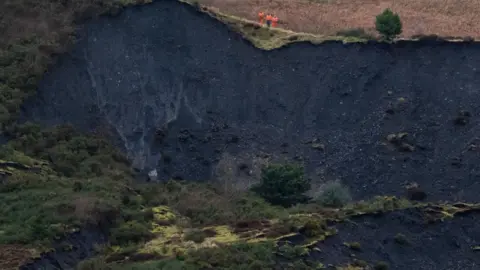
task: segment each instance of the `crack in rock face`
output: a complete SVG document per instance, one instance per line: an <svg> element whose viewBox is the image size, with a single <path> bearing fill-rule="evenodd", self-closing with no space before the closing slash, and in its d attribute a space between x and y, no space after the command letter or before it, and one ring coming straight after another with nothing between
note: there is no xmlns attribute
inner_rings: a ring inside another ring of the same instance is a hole
<svg viewBox="0 0 480 270"><path fill-rule="evenodd" d="M172 178L202 181L218 177L220 171L233 181L244 179L240 187L245 188L254 182L256 168L262 163L286 161L304 162L308 176L315 182L339 179L351 188L355 198L360 199L379 194L403 195L405 183L416 182L434 199L455 199L472 200L477 197L476 187L480 185L479 154L473 145L480 129L477 117L480 113L479 76L480 58L479 45L401 42L396 45L327 43L318 47L304 42L267 52L255 48L225 26L185 5L171 1L159 1L147 6L127 9L116 18L102 17L89 23L79 30L78 41L73 51L61 57L40 83L37 95L25 104L25 117L49 125L69 122L84 130L103 129L112 133L115 140L127 153L135 168L148 172L156 169L158 181ZM468 111L469 118L462 126L454 123L460 111ZM387 140L388 134L409 134L396 144ZM222 159L232 157L228 162Z"/></svg>

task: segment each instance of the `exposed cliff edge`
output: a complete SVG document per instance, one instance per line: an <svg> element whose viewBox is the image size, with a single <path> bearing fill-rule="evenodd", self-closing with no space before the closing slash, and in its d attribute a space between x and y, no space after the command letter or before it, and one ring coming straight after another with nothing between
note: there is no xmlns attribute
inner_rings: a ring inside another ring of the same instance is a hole
<svg viewBox="0 0 480 270"><path fill-rule="evenodd" d="M418 182L435 199L454 199L475 200L479 183L478 129L480 70L480 45L476 43L446 43L402 42L395 44L354 44L328 43L318 46L306 43L299 43L268 52L259 50L217 21L187 5L174 1L158 1L148 6L131 8L114 18L103 17L86 24L79 32L79 39L73 51L61 57L40 83L37 96L24 105L25 117L50 125L65 122L87 129L109 125L114 130L136 167L147 170L157 168L160 180L171 177L203 181L212 177L217 163L225 160L226 153L235 160L232 164L251 163L256 157L287 158L304 159L312 178L340 179L352 188L356 199L365 198L375 194L403 194L402 185L412 181ZM404 142L396 142L389 134L408 132ZM242 174L233 166L233 174Z"/></svg>

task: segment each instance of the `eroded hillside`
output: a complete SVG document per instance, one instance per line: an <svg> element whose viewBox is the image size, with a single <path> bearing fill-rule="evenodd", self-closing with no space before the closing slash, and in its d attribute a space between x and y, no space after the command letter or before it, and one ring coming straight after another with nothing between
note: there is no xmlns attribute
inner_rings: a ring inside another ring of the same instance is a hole
<svg viewBox="0 0 480 270"><path fill-rule="evenodd" d="M405 184L416 182L427 192L427 199L475 201L478 151L476 132L478 109L476 79L478 60L476 43L400 42L392 45L375 43L357 44L326 43L321 46L302 43L267 52L258 49L224 25L192 7L173 1L158 1L150 6L130 8L116 16L94 19L79 29L78 40L70 53L64 54L39 83L38 94L23 105L22 120L39 121L43 126L10 124L18 105L33 88L52 52L62 52L62 39L50 39L39 32L25 39L9 39L1 49L1 103L0 120L4 126L0 151L0 190L2 197L0 214L0 268L43 269L178 269L320 269L326 267L346 269L476 269L478 204L418 203L390 196L370 197L385 194L404 195ZM339 208L326 208L315 202L284 208L271 205L254 194L242 191L258 180L261 168L266 164L285 161L305 163L308 175L314 183L312 196L325 181L339 179L352 189L355 201ZM272 31L235 19L227 24L237 31L240 24L256 45L271 49L283 42L306 40L311 36L280 30ZM143 174L156 168L161 181L171 177L177 181L144 184L130 168L130 164ZM133 1L93 2L102 11ZM86 132L94 130L96 134L85 136L67 126L47 127L69 122ZM62 5L67 10L82 13L89 8L82 4L78 6ZM125 149L129 161L108 143L105 138ZM56 3L40 7L64 12ZM73 25L74 12L65 17L66 25ZM215 186L203 184L207 180L218 180ZM208 11L216 18L233 19Z"/></svg>
<svg viewBox="0 0 480 270"><path fill-rule="evenodd" d="M417 181L434 199L457 200L476 200L478 154L477 150L478 78L477 66L480 60L477 43L429 43L401 42L391 45L326 43L321 46L299 43L268 52L256 49L238 35L216 21L186 5L170 1L160 1L152 5L130 9L115 18L104 18L90 22L80 32L79 41L71 53L62 57L40 83L37 96L25 106L27 117L49 124L71 122L84 129L109 126L138 169L157 170L160 179L175 178L201 181L223 174L241 180L244 185L252 182L254 174L236 169L241 162L253 169L266 160L300 160L305 162L311 178L319 181L340 179L353 188L357 199L377 194L403 194L403 185Z"/></svg>

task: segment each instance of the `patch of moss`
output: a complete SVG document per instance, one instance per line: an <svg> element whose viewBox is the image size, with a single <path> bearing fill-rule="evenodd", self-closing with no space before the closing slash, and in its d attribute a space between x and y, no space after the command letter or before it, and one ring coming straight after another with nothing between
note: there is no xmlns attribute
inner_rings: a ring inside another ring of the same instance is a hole
<svg viewBox="0 0 480 270"><path fill-rule="evenodd" d="M166 206L158 206L152 208L153 213L154 217L153 221L158 225L162 226L163 225L169 225L173 224L176 220L177 217L170 207Z"/></svg>
<svg viewBox="0 0 480 270"><path fill-rule="evenodd" d="M239 240L239 236L233 233L231 227L227 226L218 226L211 228L211 229L215 230L216 234L211 240L217 243L229 243L234 242Z"/></svg>
<svg viewBox="0 0 480 270"><path fill-rule="evenodd" d="M139 248L138 252L154 254L160 254L161 256L170 257L175 256L180 251L184 252L201 248L206 248L233 243L240 240L239 236L233 233L232 229L228 226L207 227L202 229L182 229L174 225L166 226L157 227L154 231L157 235L155 239L147 242L144 246ZM209 230L214 231L214 235L210 234L210 237L205 231Z"/></svg>

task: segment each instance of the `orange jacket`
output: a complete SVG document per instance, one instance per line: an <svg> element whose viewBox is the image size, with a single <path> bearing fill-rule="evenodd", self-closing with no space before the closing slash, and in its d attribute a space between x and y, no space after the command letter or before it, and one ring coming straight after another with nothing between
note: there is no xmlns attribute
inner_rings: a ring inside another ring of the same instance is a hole
<svg viewBox="0 0 480 270"><path fill-rule="evenodd" d="M266 18L267 21L272 21L272 17L273 18L271 15L267 15Z"/></svg>

